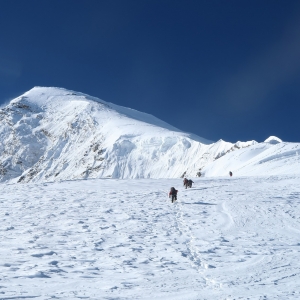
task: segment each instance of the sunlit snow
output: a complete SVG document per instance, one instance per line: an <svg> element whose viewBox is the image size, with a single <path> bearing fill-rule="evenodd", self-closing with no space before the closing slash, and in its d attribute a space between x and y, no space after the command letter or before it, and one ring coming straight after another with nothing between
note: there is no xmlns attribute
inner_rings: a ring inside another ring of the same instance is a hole
<svg viewBox="0 0 300 300"><path fill-rule="evenodd" d="M289 143L272 136L263 142L249 141L232 143L221 140L212 142L192 134L185 133L153 116L109 103L88 95L59 88L36 87L12 101L0 110L0 179L1 183L0 212L2 219L0 226L1 243L0 252L0 299L171 299L186 300L220 299L300 299L300 184L300 143ZM178 189L178 200L172 204L167 194L172 186ZM194 180L193 188L183 188L183 175Z"/></svg>
<svg viewBox="0 0 300 300"><path fill-rule="evenodd" d="M55 299L300 299L300 216L300 197L299 176L194 179L194 187L187 190L183 188L181 179L148 179L132 180L98 179L53 183L1 185L0 208L2 219L0 227L1 241L0 276L0 299L21 299L26 298ZM172 204L166 195L172 185L179 190L177 203Z"/></svg>
<svg viewBox="0 0 300 300"><path fill-rule="evenodd" d="M0 158L0 181L30 182L56 181L69 179L104 178L177 178L183 175L194 176L208 163L223 156L227 153L257 143L253 141L234 144L220 140L214 143L198 136L183 132L153 116L109 103L94 97L60 88L50 88L36 87L15 99L8 105L0 110L0 150L2 154Z"/></svg>

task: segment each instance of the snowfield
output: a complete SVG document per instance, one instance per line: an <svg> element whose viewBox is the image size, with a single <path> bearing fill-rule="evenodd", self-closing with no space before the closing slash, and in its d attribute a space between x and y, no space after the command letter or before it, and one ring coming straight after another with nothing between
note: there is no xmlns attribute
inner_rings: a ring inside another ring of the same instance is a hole
<svg viewBox="0 0 300 300"><path fill-rule="evenodd" d="M300 196L299 175L283 175L281 176L206 178L194 179L194 187L186 190L182 187L182 179L138 179L134 180L106 179L95 179L45 183L1 184L0 209L2 220L0 227L1 240L0 257L0 299L190 299L300 299ZM170 186L174 186L179 190L177 203L172 204L167 196Z"/></svg>

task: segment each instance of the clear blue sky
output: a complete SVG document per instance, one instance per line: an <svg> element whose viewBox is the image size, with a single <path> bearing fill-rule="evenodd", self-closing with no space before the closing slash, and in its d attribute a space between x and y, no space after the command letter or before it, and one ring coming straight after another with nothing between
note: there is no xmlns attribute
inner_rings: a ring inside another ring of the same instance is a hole
<svg viewBox="0 0 300 300"><path fill-rule="evenodd" d="M181 129L212 140L222 139L232 141L253 139L261 141L274 134L286 141L300 142L300 1L261 0L257 1L171 0L88 0L15 1L0 0L0 102L3 103L36 86L56 86L83 92L110 102L149 113Z"/></svg>

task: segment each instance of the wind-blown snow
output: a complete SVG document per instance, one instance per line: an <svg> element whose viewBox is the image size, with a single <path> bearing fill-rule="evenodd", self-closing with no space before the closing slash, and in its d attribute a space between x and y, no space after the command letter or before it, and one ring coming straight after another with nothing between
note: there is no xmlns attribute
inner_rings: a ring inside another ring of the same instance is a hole
<svg viewBox="0 0 300 300"><path fill-rule="evenodd" d="M252 299L300 299L300 239L300 197L299 176L284 176L264 177L195 179L193 189L183 190L181 179L160 179L126 180L104 179L73 181L55 183L1 184L0 210L2 217L0 228L1 239L0 258L0 299L170 299ZM179 190L177 203L172 204L167 196L170 186L174 186Z"/></svg>

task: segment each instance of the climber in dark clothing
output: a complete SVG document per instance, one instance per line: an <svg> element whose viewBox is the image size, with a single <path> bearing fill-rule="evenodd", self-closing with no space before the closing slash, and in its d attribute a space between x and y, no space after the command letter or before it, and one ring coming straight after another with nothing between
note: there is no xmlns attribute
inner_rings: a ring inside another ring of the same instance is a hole
<svg viewBox="0 0 300 300"><path fill-rule="evenodd" d="M191 179L189 180L188 181L188 187L191 188L192 188L192 184L194 183Z"/></svg>
<svg viewBox="0 0 300 300"><path fill-rule="evenodd" d="M185 178L184 177L183 184L187 190L188 183L188 179L186 178Z"/></svg>
<svg viewBox="0 0 300 300"><path fill-rule="evenodd" d="M173 187L171 187L169 194L169 198L173 199L172 200L172 204L176 199L177 201L177 196L178 190L177 190Z"/></svg>

